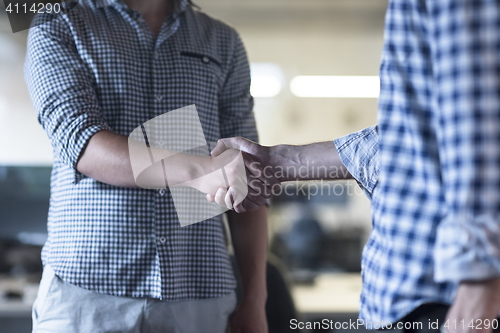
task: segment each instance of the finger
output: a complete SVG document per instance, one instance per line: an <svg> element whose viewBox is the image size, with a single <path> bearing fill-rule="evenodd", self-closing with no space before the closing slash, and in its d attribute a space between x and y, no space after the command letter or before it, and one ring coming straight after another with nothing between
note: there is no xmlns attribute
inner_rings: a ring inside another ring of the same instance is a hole
<svg viewBox="0 0 500 333"><path fill-rule="evenodd" d="M241 189L237 189L239 188L232 187L232 189L231 196L233 209L237 206L241 204L248 194L247 187L245 187L245 192L242 192Z"/></svg>
<svg viewBox="0 0 500 333"><path fill-rule="evenodd" d="M227 207L225 203L225 197L227 193L227 189L222 187L218 189L215 196L215 201L219 206L228 208Z"/></svg>
<svg viewBox="0 0 500 333"><path fill-rule="evenodd" d="M252 197L247 194L248 195L242 195L241 192L237 192L235 198L233 206L234 210L239 213L248 211L251 209L252 211L257 209L260 206L252 200L254 200L261 203L262 205L265 204L265 200L260 201L259 199L258 201L259 196L256 196Z"/></svg>
<svg viewBox="0 0 500 333"><path fill-rule="evenodd" d="M249 187L247 186L246 179L236 178L232 180L232 182L231 186L233 207L242 202L248 194L248 191Z"/></svg>
<svg viewBox="0 0 500 333"><path fill-rule="evenodd" d="M247 198L242 202L243 206L246 210L247 211L251 212L256 210L260 207L258 205L248 198Z"/></svg>
<svg viewBox="0 0 500 333"><path fill-rule="evenodd" d="M236 178L231 188L231 193L232 197L233 207L237 205L247 198L254 202L257 206L261 206L266 204L267 200L271 195L271 191L263 184L257 179L253 179L248 185L245 180Z"/></svg>
<svg viewBox="0 0 500 333"><path fill-rule="evenodd" d="M266 204L267 203L267 199L262 196L255 196L257 197L251 196L249 196L245 199L248 199L254 203L258 206L262 206Z"/></svg>
<svg viewBox="0 0 500 333"><path fill-rule="evenodd" d="M272 197L272 190L268 185L268 184L263 183L260 179L256 178L251 178L248 182L249 192L250 194L250 192L255 195L262 196L266 199L268 199Z"/></svg>
<svg viewBox="0 0 500 333"><path fill-rule="evenodd" d="M253 189L249 187L248 192L248 193L245 199L249 199L259 206L265 205L267 201L267 199L265 196L264 197L260 191L256 191Z"/></svg>
<svg viewBox="0 0 500 333"><path fill-rule="evenodd" d="M236 205L234 205L234 210L238 213L243 213L247 211L243 205L243 203L241 202Z"/></svg>
<svg viewBox="0 0 500 333"><path fill-rule="evenodd" d="M256 189L249 186L243 181L237 181L235 185L231 186L231 191L233 206L236 212L248 211L250 208L252 211L256 209L260 206L265 205L267 201L265 197L261 193L261 189L259 188ZM244 201L248 202L244 205L240 205Z"/></svg>
<svg viewBox="0 0 500 333"><path fill-rule="evenodd" d="M257 186L252 187L246 184L242 181L237 181L235 185L231 186L231 191L233 202L233 207L237 206L240 203L244 201L242 200L248 199L255 203L255 205L260 206L265 205L267 201L266 197L262 195L262 189Z"/></svg>
<svg viewBox="0 0 500 333"><path fill-rule="evenodd" d="M233 207L233 195L232 197L233 191L234 191L232 187L230 187L227 192L225 198L225 203L227 208L232 209Z"/></svg>
<svg viewBox="0 0 500 333"><path fill-rule="evenodd" d="M215 196L211 195L212 194L207 194L206 197L207 201L212 202L212 203L215 202Z"/></svg>

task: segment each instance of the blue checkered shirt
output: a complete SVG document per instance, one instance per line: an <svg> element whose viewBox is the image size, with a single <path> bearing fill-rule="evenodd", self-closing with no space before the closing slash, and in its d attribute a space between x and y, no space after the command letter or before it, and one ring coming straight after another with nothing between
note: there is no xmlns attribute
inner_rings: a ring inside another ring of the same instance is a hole
<svg viewBox="0 0 500 333"><path fill-rule="evenodd" d="M363 285L360 312L361 318L373 322L394 322L425 302L452 303L459 281L478 280L500 276L500 6L498 1L438 0L391 0L386 14L385 41L380 72L381 88L379 103L378 132L373 128L337 140L336 144L347 167L372 196L372 231L362 257Z"/></svg>
<svg viewBox="0 0 500 333"><path fill-rule="evenodd" d="M252 110L253 102L249 92L250 76L246 53L238 35L233 29L194 8L187 1L179 1L173 14L165 21L156 39L139 13L128 8L123 2L115 0L82 0L68 13L30 30L25 71L26 79L38 117L53 146L54 160L48 227L49 236L42 253L43 262L50 265L61 278L74 285L98 292L117 296L150 297L169 301L218 297L235 289L235 281L227 252L221 215L181 229L169 191L160 191L115 187L84 176L74 169L82 150L93 134L106 128L126 137L138 126L159 115L192 104L196 105L207 142L214 142L222 137L241 136L258 139Z"/></svg>

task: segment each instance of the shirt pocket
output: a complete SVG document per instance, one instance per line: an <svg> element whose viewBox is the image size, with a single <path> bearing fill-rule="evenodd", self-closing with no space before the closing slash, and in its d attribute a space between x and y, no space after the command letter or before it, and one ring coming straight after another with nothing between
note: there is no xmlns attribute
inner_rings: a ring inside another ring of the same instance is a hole
<svg viewBox="0 0 500 333"><path fill-rule="evenodd" d="M182 72L182 78L178 78L182 85L185 85L186 90L196 94L200 92L206 92L211 94L206 96L207 97L212 98L217 96L222 86L223 80L221 61L215 56L203 53L188 51L181 51L179 55L179 67Z"/></svg>
<svg viewBox="0 0 500 333"><path fill-rule="evenodd" d="M169 77L171 84L167 83L165 86L167 96L169 96L166 108L168 110L173 110L190 105L195 104L205 136L208 141L214 141L218 139L220 134L219 97L221 92L224 87L225 77L225 70L219 58L208 53L188 51L179 51L171 64ZM175 89L170 85L175 83Z"/></svg>
<svg viewBox="0 0 500 333"><path fill-rule="evenodd" d="M187 51L181 51L180 54L182 57L186 57L190 58L197 59L203 63L203 64L207 65L211 63L215 64L216 66L220 67L221 65L219 60L213 56L208 55L206 54L193 52Z"/></svg>

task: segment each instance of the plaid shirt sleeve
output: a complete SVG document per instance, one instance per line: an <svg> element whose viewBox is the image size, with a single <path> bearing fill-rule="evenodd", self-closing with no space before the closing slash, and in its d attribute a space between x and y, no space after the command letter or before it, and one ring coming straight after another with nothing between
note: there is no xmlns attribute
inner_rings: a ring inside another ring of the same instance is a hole
<svg viewBox="0 0 500 333"><path fill-rule="evenodd" d="M442 179L447 210L446 218L439 225L435 250L435 278L438 282L447 281L480 280L500 276L500 80L500 7L497 1L440 0L427 2L432 21L430 33L434 80L438 89L436 99L439 121L437 130Z"/></svg>
<svg viewBox="0 0 500 333"><path fill-rule="evenodd" d="M236 32L232 32L236 35L233 44L233 55L227 76L219 97L220 130L222 138L229 137L241 136L257 142L258 138L253 110L253 98L250 93L250 83L251 79L249 65L245 49L243 44Z"/></svg>
<svg viewBox="0 0 500 333"><path fill-rule="evenodd" d="M370 200L373 192L378 180L379 166L379 147L377 127L373 126L334 140L334 143L339 153L339 157L344 165L363 190Z"/></svg>
<svg viewBox="0 0 500 333"><path fill-rule="evenodd" d="M85 177L75 169L81 153L91 136L98 131L110 128L102 118L93 85L90 69L81 61L63 16L59 18L42 25L30 29L25 67L26 80L39 121L50 139L54 152L54 157L73 168L75 173L75 183Z"/></svg>

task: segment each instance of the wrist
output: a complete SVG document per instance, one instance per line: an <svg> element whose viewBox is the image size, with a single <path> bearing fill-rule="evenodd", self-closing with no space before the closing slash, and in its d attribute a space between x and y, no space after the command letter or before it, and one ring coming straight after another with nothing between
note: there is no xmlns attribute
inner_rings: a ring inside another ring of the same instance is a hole
<svg viewBox="0 0 500 333"><path fill-rule="evenodd" d="M187 164L187 176L189 180L194 180L199 178L212 172L212 169L210 157L202 156L192 156L190 160Z"/></svg>
<svg viewBox="0 0 500 333"><path fill-rule="evenodd" d="M183 169L184 177L184 181L180 185L194 188L204 193L208 193L207 191L210 184L207 180L206 176L213 172L213 168L212 164L211 157L202 156L198 156L192 155L189 159L188 163L186 163Z"/></svg>
<svg viewBox="0 0 500 333"><path fill-rule="evenodd" d="M497 311L500 306L500 278L494 278L492 279L483 280L477 281L462 281L459 285L456 298L465 301L470 300L471 294L478 298L478 300L482 300L486 303L493 308L497 308Z"/></svg>
<svg viewBox="0 0 500 333"><path fill-rule="evenodd" d="M300 157L300 153L297 146L289 145L279 145L270 147L269 155L270 157L270 163L277 176L276 178L281 182L290 181L295 180L297 172L296 168L301 165Z"/></svg>
<svg viewBox="0 0 500 333"><path fill-rule="evenodd" d="M453 320L459 318L465 319L466 321L479 319L482 320L487 319L491 320L497 317L500 306L500 279L496 278L482 281L464 281L460 283L454 302L447 315L447 319ZM458 332L453 326L450 332Z"/></svg>

